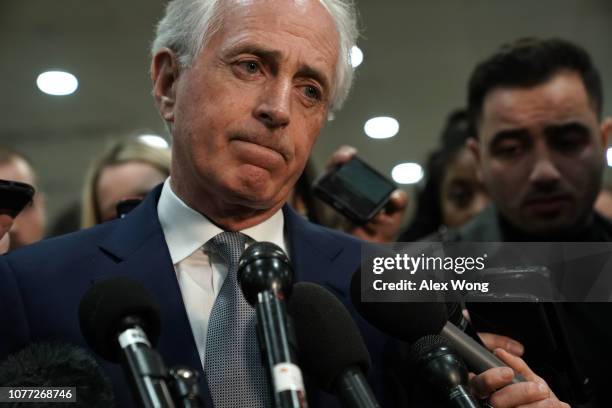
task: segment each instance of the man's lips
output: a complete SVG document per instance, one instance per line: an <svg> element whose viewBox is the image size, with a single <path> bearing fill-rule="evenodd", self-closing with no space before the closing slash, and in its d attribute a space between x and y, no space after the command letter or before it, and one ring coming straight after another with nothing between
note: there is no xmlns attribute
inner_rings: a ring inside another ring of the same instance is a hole
<svg viewBox="0 0 612 408"><path fill-rule="evenodd" d="M524 202L523 207L532 212L544 214L548 214L555 213L561 210L561 209L572 201L571 196L566 194L553 194L549 195L542 195L528 199Z"/></svg>
<svg viewBox="0 0 612 408"><path fill-rule="evenodd" d="M261 168L270 170L274 169L278 169L286 163L284 156L276 150L266 146L256 143L239 139L231 140L230 146L239 159L246 164L250 164Z"/></svg>
<svg viewBox="0 0 612 408"><path fill-rule="evenodd" d="M274 139L272 139L272 136L268 137L263 137L248 135L236 135L229 140L234 141L241 143L245 143L250 144L250 146L246 145L249 149L264 155L268 155L272 153L276 155L280 155L285 162L289 161L289 156L285 148L277 143L274 143Z"/></svg>

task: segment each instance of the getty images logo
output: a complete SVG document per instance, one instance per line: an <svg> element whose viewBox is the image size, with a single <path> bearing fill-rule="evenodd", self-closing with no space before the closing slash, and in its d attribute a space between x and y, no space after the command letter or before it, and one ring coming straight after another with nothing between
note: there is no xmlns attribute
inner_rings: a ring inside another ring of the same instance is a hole
<svg viewBox="0 0 612 408"><path fill-rule="evenodd" d="M427 256L424 254L415 257L407 254L396 254L392 257L374 257L372 261L372 273L379 275L387 271L395 270L408 272L412 275L420 271L451 271L460 275L466 272L473 271L482 271L485 267L485 262L487 254L477 257L431 256Z"/></svg>

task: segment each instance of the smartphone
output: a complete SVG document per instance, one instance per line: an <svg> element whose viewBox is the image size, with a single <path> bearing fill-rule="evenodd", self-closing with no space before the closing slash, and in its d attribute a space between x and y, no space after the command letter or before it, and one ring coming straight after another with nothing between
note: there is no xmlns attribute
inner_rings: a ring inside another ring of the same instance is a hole
<svg viewBox="0 0 612 408"><path fill-rule="evenodd" d="M359 158L355 157L348 162L336 167L319 178L313 186L314 192L317 196L357 224L361 225L372 219L387 203L392 192L397 188L395 184Z"/></svg>
<svg viewBox="0 0 612 408"><path fill-rule="evenodd" d="M28 184L14 181L2 180L0 178L0 214L4 214L8 215L12 218L15 218L27 205L31 203L35 192L35 188Z"/></svg>

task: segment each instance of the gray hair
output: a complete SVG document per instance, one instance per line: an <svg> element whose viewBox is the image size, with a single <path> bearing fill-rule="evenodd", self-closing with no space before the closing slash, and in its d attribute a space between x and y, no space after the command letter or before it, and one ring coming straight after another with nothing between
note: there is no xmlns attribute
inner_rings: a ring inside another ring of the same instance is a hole
<svg viewBox="0 0 612 408"><path fill-rule="evenodd" d="M158 24L155 37L151 49L152 56L165 47L176 53L181 68L189 67L194 58L204 47L206 43L219 28L222 22L222 0L171 0L167 5L165 15ZM339 57L336 69L336 82L332 91L330 109L333 113L341 108L349 93L353 79L353 68L351 64L350 51L355 44L358 36L356 9L352 0L319 0L330 14L335 23L339 36Z"/></svg>

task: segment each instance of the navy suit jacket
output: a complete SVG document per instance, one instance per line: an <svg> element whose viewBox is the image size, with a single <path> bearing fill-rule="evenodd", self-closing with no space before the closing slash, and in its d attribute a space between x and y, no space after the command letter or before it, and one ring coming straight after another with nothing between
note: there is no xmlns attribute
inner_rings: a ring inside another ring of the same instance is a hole
<svg viewBox="0 0 612 408"><path fill-rule="evenodd" d="M157 348L167 366L184 365L203 371L172 263L157 214L157 204L162 186L151 192L147 198L124 219L112 221L87 230L47 240L0 257L0 360L31 342L46 341L61 341L71 343L89 350L80 332L78 320L79 303L85 291L98 280L116 276L128 276L139 281L152 292L161 308L162 331ZM292 211L288 206L283 209L291 257L297 281L310 281L324 286L334 292L350 311L359 326L372 358L373 366L368 376L375 393L383 405L392 406L389 384L385 379L384 357L395 348L394 342L359 317L350 303L349 287L351 275L359 266L361 242L349 236L311 224ZM111 380L118 407L130 407L134 404L124 375L119 365L99 360L100 364ZM311 406L320 407L340 406L338 399L311 385L306 389ZM213 407L203 374L200 386L208 407Z"/></svg>

